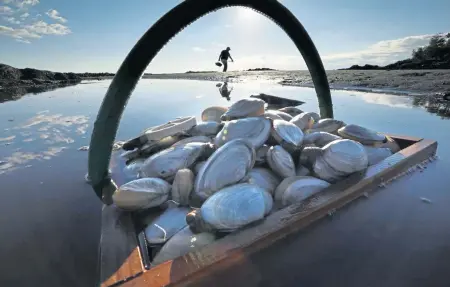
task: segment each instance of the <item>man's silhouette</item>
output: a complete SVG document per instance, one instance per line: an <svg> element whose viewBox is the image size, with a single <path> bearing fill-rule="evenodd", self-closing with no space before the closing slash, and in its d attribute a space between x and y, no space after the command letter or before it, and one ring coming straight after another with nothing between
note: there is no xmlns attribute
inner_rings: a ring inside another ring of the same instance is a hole
<svg viewBox="0 0 450 287"><path fill-rule="evenodd" d="M221 61L223 65L223 72L226 72L227 70L227 61L229 57L233 63L234 61L231 56L229 52L231 50L230 47L227 47L226 50L221 51L220 55L219 56L219 61Z"/></svg>

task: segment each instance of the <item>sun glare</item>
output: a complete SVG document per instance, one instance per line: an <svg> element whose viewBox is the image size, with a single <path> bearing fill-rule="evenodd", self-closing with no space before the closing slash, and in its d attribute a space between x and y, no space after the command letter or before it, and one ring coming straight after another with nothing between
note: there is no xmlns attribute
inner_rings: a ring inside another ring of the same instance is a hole
<svg viewBox="0 0 450 287"><path fill-rule="evenodd" d="M248 8L239 7L237 11L237 15L239 19L239 20L250 21L254 22L259 19L257 18L259 17L258 13Z"/></svg>

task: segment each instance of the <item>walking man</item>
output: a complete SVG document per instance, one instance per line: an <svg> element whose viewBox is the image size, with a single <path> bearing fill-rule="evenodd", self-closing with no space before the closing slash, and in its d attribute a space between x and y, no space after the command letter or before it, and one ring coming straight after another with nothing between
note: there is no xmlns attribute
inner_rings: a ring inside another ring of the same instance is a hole
<svg viewBox="0 0 450 287"><path fill-rule="evenodd" d="M226 72L227 70L227 61L229 57L233 63L234 61L231 56L229 52L231 50L230 47L227 47L226 50L221 51L220 55L219 56L219 61L221 61L223 65L223 72Z"/></svg>

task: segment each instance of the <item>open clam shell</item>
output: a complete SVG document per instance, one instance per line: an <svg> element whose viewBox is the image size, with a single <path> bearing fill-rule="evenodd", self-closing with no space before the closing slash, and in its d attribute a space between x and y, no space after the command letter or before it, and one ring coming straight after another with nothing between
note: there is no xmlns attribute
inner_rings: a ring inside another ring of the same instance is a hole
<svg viewBox="0 0 450 287"><path fill-rule="evenodd" d="M269 169L263 168L255 168L250 171L246 177L246 182L251 183L249 184L254 184L264 189L272 195L273 195L274 192L276 188L280 183L281 179L271 171Z"/></svg>
<svg viewBox="0 0 450 287"><path fill-rule="evenodd" d="M304 135L302 131L299 127L292 123L282 120L274 120L272 126L271 136L281 145L289 151L293 151L301 147L303 141Z"/></svg>
<svg viewBox="0 0 450 287"><path fill-rule="evenodd" d="M232 231L258 220L263 219L265 215L269 213L273 205L272 197L262 188L254 184L242 183L221 189L205 201L200 210L203 220L212 226L217 230L224 231Z"/></svg>
<svg viewBox="0 0 450 287"><path fill-rule="evenodd" d="M377 132L358 125L353 124L349 124L339 129L338 133L341 137L359 142L364 145L373 145L377 144L377 145L381 144L386 141L386 136L382 134Z"/></svg>
<svg viewBox="0 0 450 287"><path fill-rule="evenodd" d="M141 178L129 182L120 186L118 190L115 191L112 197L114 204L119 208L131 211L136 211L158 206L168 199L171 186L170 184L163 180L158 178Z"/></svg>
<svg viewBox="0 0 450 287"><path fill-rule="evenodd" d="M327 132L311 132L313 133L306 134L304 137L303 144L306 145L312 144L318 147L322 147L331 142L335 140L342 139L341 137Z"/></svg>
<svg viewBox="0 0 450 287"><path fill-rule="evenodd" d="M310 114L306 113L301 113L303 114L300 114L291 119L290 122L294 124L300 128L303 131L310 129L311 129L314 123L314 120Z"/></svg>
<svg viewBox="0 0 450 287"><path fill-rule="evenodd" d="M234 120L225 123L222 129L217 135L214 140L214 144L219 147L232 140L241 138L247 140L251 143L254 148L259 148L266 142L270 135L271 127L271 122L269 119L262 117L252 117L244 119Z"/></svg>
<svg viewBox="0 0 450 287"><path fill-rule="evenodd" d="M190 195L194 187L194 181L195 177L192 171L188 169L180 169L176 174L174 180L172 184L171 194L172 196L172 200L180 204L180 206L189 206L189 201Z"/></svg>
<svg viewBox="0 0 450 287"><path fill-rule="evenodd" d="M314 173L320 178L329 182L335 182L355 172L361 171L367 168L369 162L368 157L363 145L356 141L345 139L334 141L323 147L323 155L317 158L313 167Z"/></svg>
<svg viewBox="0 0 450 287"><path fill-rule="evenodd" d="M178 207L180 208L170 208L164 211L160 216L156 218L146 227L144 231L146 236L147 242L150 244L163 244L169 240L175 234L182 229L187 226L185 218L190 209L188 208Z"/></svg>
<svg viewBox="0 0 450 287"><path fill-rule="evenodd" d="M313 125L313 127L309 130L310 134L312 132L318 132L320 131L335 134L337 133L337 130L346 125L345 124L344 122L339 120L328 118L325 119L322 119Z"/></svg>
<svg viewBox="0 0 450 287"><path fill-rule="evenodd" d="M210 148L208 143L203 143L194 142L166 149L153 155L145 161L141 169L141 177L158 177L163 179L172 180L178 170L191 167L199 158L203 156L206 151Z"/></svg>
<svg viewBox="0 0 450 287"><path fill-rule="evenodd" d="M263 100L252 98L243 99L238 101L231 105L225 113L221 117L221 121L227 121L241 118L252 117L260 116L264 114L264 109L265 103Z"/></svg>
<svg viewBox="0 0 450 287"><path fill-rule="evenodd" d="M196 178L194 191L197 196L204 200L212 195L217 191L227 186L238 182L244 178L253 167L255 163L255 151L251 144L247 140L241 139L236 139L227 143L218 149L206 162L200 170Z"/></svg>
<svg viewBox="0 0 450 287"><path fill-rule="evenodd" d="M275 192L275 201L277 206L284 207L294 204L299 203L312 196L318 193L324 189L330 186L330 183L320 179L314 177L308 176L296 176L289 178L285 179L277 188Z"/></svg>
<svg viewBox="0 0 450 287"><path fill-rule="evenodd" d="M281 146L277 145L270 148L267 153L267 160L268 164L273 171L282 178L286 178L288 177L295 176L296 172L295 169L295 165L291 155Z"/></svg>
<svg viewBox="0 0 450 287"><path fill-rule="evenodd" d="M165 244L154 258L152 262L152 266L156 266L169 260L171 260L184 255L204 246L208 245L214 242L216 238L214 234L205 232L201 233L195 234L191 231L189 227L185 227L177 233Z"/></svg>
<svg viewBox="0 0 450 287"><path fill-rule="evenodd" d="M214 121L220 123L221 121L221 117L227 110L227 108L218 106L214 106L206 109L202 112L201 117L202 121L206 122L209 121Z"/></svg>
<svg viewBox="0 0 450 287"><path fill-rule="evenodd" d="M300 109L295 107L285 107L278 110L286 113L292 116L293 117L294 117L304 112Z"/></svg>
<svg viewBox="0 0 450 287"><path fill-rule="evenodd" d="M192 136L215 136L220 131L224 124L213 121L209 121L207 122L203 122L199 123L190 129L187 133Z"/></svg>

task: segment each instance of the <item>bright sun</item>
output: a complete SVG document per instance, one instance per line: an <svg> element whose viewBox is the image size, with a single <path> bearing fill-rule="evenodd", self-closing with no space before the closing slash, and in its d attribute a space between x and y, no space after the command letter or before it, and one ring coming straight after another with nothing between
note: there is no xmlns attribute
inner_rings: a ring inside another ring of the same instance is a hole
<svg viewBox="0 0 450 287"><path fill-rule="evenodd" d="M239 7L237 11L237 15L240 20L253 21L257 20L258 16L259 16L257 12L256 12L251 9L247 8Z"/></svg>

